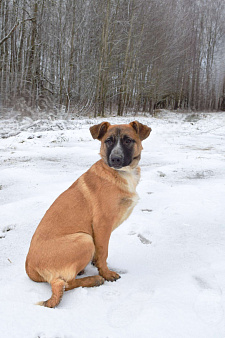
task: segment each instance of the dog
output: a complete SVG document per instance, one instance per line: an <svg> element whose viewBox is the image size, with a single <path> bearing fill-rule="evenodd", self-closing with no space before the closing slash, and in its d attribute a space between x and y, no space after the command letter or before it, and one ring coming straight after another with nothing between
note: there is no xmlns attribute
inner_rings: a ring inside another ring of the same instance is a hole
<svg viewBox="0 0 225 338"><path fill-rule="evenodd" d="M90 287L102 285L105 281L115 281L120 278L119 274L110 270L107 266L108 246L111 232L129 217L138 200L136 188L140 178L140 169L138 165L143 147L141 142L149 136L151 128L136 121L127 124L115 125L105 122L92 126L90 130L92 137L101 141L100 155L101 159L94 164L90 169L79 178L64 192L54 202L44 215L32 238L25 266L27 274L34 282L47 282L51 285L52 293L51 297L46 301L39 302L38 304L52 309L58 305L65 291L80 287ZM75 279L92 260L98 269L99 275Z"/></svg>

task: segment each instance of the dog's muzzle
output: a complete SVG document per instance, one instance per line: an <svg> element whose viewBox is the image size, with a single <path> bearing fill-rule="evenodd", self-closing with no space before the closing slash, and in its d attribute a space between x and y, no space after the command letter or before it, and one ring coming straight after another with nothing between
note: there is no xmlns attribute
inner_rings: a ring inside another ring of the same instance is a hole
<svg viewBox="0 0 225 338"><path fill-rule="evenodd" d="M111 154L109 158L109 165L114 168L117 169L118 169L122 168L123 164L123 157L122 155L114 154L115 155Z"/></svg>
<svg viewBox="0 0 225 338"><path fill-rule="evenodd" d="M119 139L118 141L114 148L113 148L109 157L109 166L115 168L115 169L119 169L123 167L124 163L124 155L123 150L121 146Z"/></svg>

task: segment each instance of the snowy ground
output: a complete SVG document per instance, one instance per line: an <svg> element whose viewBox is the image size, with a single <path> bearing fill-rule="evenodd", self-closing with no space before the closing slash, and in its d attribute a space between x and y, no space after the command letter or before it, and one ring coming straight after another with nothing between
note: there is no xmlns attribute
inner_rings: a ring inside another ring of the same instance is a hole
<svg viewBox="0 0 225 338"><path fill-rule="evenodd" d="M113 283L107 282L98 288L84 289L80 288L66 292L59 306L55 310L33 305L37 302L48 299L51 293L49 285L44 283L39 284L31 281L25 273L24 264L31 238L45 211L58 195L68 187L99 158L99 141L92 140L89 130L90 125L102 120L39 121L8 119L0 119L0 224L0 338L122 338L146 338L225 338L225 128L225 113L201 114L195 116L165 112L154 118L137 118L141 122L153 127L149 138L143 142L144 148L141 161L142 177L138 189L140 200L129 219L111 235L108 265L121 274L122 278ZM131 121L135 118L110 118L111 123ZM95 267L87 266L86 274L96 274Z"/></svg>

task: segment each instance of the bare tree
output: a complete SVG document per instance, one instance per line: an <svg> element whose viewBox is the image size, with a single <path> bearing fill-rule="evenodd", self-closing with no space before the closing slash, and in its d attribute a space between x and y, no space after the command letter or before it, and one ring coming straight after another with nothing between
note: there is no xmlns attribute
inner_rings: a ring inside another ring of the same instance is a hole
<svg viewBox="0 0 225 338"><path fill-rule="evenodd" d="M200 0L196 2L189 0L107 0L103 1L99 0L0 0L0 84L1 106L20 108L20 103L33 108L46 110L64 108L66 112L82 114L92 110L95 116L99 115L103 116L108 112L116 111L119 116L130 110L136 111L152 112L157 108L204 110L224 109L224 61L223 52L225 45L224 0Z"/></svg>

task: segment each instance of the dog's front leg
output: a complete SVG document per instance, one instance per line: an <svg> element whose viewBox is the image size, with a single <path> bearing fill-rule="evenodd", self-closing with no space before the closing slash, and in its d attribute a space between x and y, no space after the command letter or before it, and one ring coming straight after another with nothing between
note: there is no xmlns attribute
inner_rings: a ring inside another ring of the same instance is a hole
<svg viewBox="0 0 225 338"><path fill-rule="evenodd" d="M111 228L106 225L107 226L101 225L102 226L96 225L98 226L94 227L93 226L94 234L95 251L94 262L95 265L98 269L99 273L105 280L110 281L115 281L120 278L120 275L115 272L108 269L106 261L108 256L108 246L111 233Z"/></svg>

